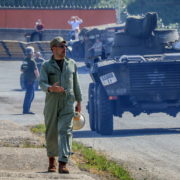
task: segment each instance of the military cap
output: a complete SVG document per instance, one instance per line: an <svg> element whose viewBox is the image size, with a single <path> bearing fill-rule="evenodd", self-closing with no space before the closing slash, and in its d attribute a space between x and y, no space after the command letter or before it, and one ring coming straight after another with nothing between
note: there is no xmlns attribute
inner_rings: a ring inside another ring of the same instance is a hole
<svg viewBox="0 0 180 180"><path fill-rule="evenodd" d="M66 43L66 41L62 38L64 37L57 36L59 37L55 37L50 43L50 48L55 47L53 46L58 46L62 43Z"/></svg>

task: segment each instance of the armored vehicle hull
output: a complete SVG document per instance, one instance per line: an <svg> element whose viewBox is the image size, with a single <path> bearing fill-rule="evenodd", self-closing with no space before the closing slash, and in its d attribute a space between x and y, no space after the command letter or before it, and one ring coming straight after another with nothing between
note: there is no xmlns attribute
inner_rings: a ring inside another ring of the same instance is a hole
<svg viewBox="0 0 180 180"><path fill-rule="evenodd" d="M172 116L176 116L180 109L180 61L180 54L176 54L176 57L172 54L167 54L160 56L149 56L145 58L141 56L124 56L119 60L108 60L99 62L94 65L91 70L91 76L93 80L89 87L89 96L88 109L90 117L90 123L91 129L96 131L101 134L112 134L113 130L113 116L117 116L121 117L123 113L127 111L132 113L135 117L141 113L148 113L146 114L154 113L163 112L168 114ZM169 60L166 60L168 56Z"/></svg>
<svg viewBox="0 0 180 180"><path fill-rule="evenodd" d="M92 130L105 135L112 134L113 130L113 116L117 116L121 117L123 113L127 111L136 116L142 113L148 113L146 114L163 112L175 117L180 110L180 54L178 48L180 41L178 43L179 35L177 30L162 30L155 29L157 25L157 13L148 13L145 17L138 19L131 18L126 21L125 32L118 32L116 33L110 56L108 56L112 59L108 59L94 63L90 69L90 74L93 81L89 87L89 93L88 110L91 130ZM177 49L174 49L173 47L176 42Z"/></svg>

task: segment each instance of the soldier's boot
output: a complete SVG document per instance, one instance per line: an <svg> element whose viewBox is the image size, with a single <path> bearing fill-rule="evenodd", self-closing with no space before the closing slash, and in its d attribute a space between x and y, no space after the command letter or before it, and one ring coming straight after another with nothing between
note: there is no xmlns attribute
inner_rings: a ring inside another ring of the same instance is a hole
<svg viewBox="0 0 180 180"><path fill-rule="evenodd" d="M66 166L67 163L60 161L59 162L59 173L65 174L69 174L69 171Z"/></svg>
<svg viewBox="0 0 180 180"><path fill-rule="evenodd" d="M56 164L57 166L56 161L55 157L49 157L49 163L48 172L56 172Z"/></svg>

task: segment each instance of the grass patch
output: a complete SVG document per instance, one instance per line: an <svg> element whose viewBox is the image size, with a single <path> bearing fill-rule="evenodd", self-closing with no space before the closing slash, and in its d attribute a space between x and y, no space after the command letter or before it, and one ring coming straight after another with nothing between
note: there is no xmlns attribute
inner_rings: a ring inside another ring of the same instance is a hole
<svg viewBox="0 0 180 180"><path fill-rule="evenodd" d="M36 125L30 128L30 130L34 133L39 135L43 135L45 132L45 125L43 124L40 124Z"/></svg>
<svg viewBox="0 0 180 180"><path fill-rule="evenodd" d="M80 168L84 169L90 172L95 172L98 174L103 175L103 173L106 177L111 176L111 178L123 180L133 180L133 178L131 178L128 172L128 171L125 170L119 165L117 163L107 159L103 154L94 150L90 148L85 147L84 145L76 142L73 142L73 151L74 151L76 155L77 152L80 156L79 159L81 159L78 163Z"/></svg>
<svg viewBox="0 0 180 180"><path fill-rule="evenodd" d="M0 147L10 147L25 148L44 148L45 145L43 143L39 142L40 143L31 141L29 139L25 139L23 140L22 140L18 142L14 143L10 142L2 142L0 143Z"/></svg>
<svg viewBox="0 0 180 180"><path fill-rule="evenodd" d="M44 148L45 147L44 144L36 145L32 144L28 142L23 143L25 144L20 145L21 148Z"/></svg>
<svg viewBox="0 0 180 180"><path fill-rule="evenodd" d="M119 165L115 162L107 159L106 156L101 153L96 151L91 148L89 148L80 143L73 141L72 149L73 149L74 154L72 157L72 158L78 165L80 169L88 171L88 172L102 176L106 177L102 179L106 179L117 180L117 179L124 180L133 180L133 178L131 178L128 172L128 171L125 170ZM41 135L43 135L45 132L45 126L44 124L40 124L32 127L31 126L31 131L36 134Z"/></svg>

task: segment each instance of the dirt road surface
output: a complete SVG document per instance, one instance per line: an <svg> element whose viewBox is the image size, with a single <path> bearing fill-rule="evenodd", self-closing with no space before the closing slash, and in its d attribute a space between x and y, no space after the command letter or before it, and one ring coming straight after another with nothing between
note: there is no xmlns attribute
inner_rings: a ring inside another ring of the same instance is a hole
<svg viewBox="0 0 180 180"><path fill-rule="evenodd" d="M116 161L128 169L133 176L138 180L180 180L180 174L180 113L176 118L160 113L150 115L142 114L138 117L134 117L128 112L124 114L122 118L114 118L114 133L110 136L102 136L94 132L91 132L89 128L88 118L88 114L86 109L88 93L88 84L92 81L83 63L78 63L81 85L83 92L83 104L82 111L86 118L86 125L82 130L74 132L74 140L81 142L90 147L92 147L105 153L107 157ZM19 70L21 62L17 61L11 62L0 61L0 108L0 121L9 121L22 126L26 125L43 123L43 118L42 114L44 103L44 94L41 90L36 92L35 99L32 105L32 111L36 113L36 115L22 115L22 103L24 95L24 91L20 91L19 78L20 73ZM8 176L10 170L16 167L14 157L18 157L19 150L13 149L8 155L8 150L3 151L4 146L0 150L0 158L4 157L7 151L7 156L12 158L11 162L15 165L9 163L4 165L6 161L2 161L0 167L4 167L2 173L0 171L0 178L4 174ZM22 150L22 155L32 157L34 152L30 150ZM38 154L43 157L36 160L42 163L45 152L39 152ZM26 175L25 179L32 174L31 173ZM13 156L13 152L17 152L17 155ZM46 166L44 163L41 169ZM36 144L36 139L33 140ZM42 175L40 172L40 179Z"/></svg>
<svg viewBox="0 0 180 180"><path fill-rule="evenodd" d="M70 170L70 174L47 173L47 169L48 165L48 161L45 148L26 148L33 146L43 146L44 141L42 141L42 138L36 136L31 133L28 127L29 125L33 125L43 123L43 119L42 112L44 101L44 94L40 91L37 92L35 101L33 104L32 111L36 112L36 115L22 115L22 106L24 95L24 91L20 91L19 80L19 76L20 74L19 69L21 62L0 62L0 127L0 180L45 180L43 179L50 180L57 179L68 180L72 179L81 180L94 180L99 178L95 176L80 170L72 159L68 165Z"/></svg>

